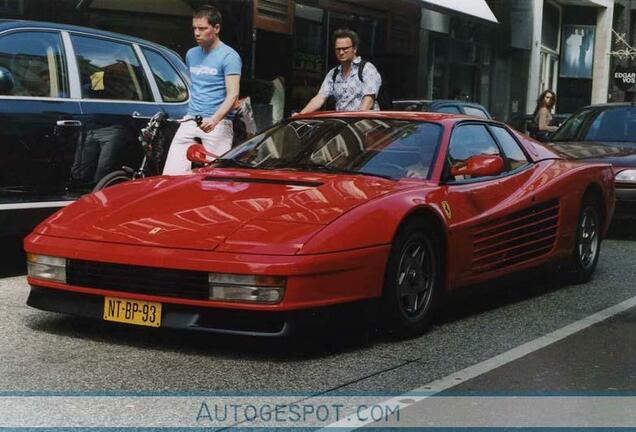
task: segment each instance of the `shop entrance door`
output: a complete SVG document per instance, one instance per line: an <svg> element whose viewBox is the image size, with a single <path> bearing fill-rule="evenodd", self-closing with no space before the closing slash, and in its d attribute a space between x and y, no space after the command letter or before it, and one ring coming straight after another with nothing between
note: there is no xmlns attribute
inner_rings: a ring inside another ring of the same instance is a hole
<svg viewBox="0 0 636 432"><path fill-rule="evenodd" d="M557 90L559 57L555 54L547 51L541 51L541 72L540 91L542 92L547 89L550 89L556 92Z"/></svg>

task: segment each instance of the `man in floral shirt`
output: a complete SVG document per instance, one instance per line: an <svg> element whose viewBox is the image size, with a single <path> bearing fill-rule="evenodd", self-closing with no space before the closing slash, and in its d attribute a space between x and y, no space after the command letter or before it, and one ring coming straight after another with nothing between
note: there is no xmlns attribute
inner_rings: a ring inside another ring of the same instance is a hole
<svg viewBox="0 0 636 432"><path fill-rule="evenodd" d="M359 43L359 38L355 31L340 29L333 34L335 53L340 65L330 70L324 80L319 91L301 111L300 114L310 113L319 110L330 96L334 96L337 111L360 111L378 109L375 101L382 82L380 75L374 65L361 59L357 54L357 50Z"/></svg>

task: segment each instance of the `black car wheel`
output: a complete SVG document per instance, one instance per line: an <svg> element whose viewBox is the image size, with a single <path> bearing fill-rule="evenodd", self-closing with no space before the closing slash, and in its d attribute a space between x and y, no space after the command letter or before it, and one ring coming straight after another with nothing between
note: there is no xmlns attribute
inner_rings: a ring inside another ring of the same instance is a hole
<svg viewBox="0 0 636 432"><path fill-rule="evenodd" d="M441 288L441 276L442 260L439 236L435 234L431 226L424 221L416 220L411 220L401 228L394 241L388 261L385 279L383 298L384 317L386 326L404 336L409 336L421 333L429 322Z"/></svg>
<svg viewBox="0 0 636 432"><path fill-rule="evenodd" d="M570 281L574 283L584 283L591 279L597 265L600 252L601 240L601 230L600 205L596 199L586 196L583 201L580 211L577 227L575 245L573 255L570 261Z"/></svg>
<svg viewBox="0 0 636 432"><path fill-rule="evenodd" d="M96 185L93 190L94 193L101 190L115 185L121 183L132 180L131 178L126 172L122 170L118 170L108 174L101 179Z"/></svg>

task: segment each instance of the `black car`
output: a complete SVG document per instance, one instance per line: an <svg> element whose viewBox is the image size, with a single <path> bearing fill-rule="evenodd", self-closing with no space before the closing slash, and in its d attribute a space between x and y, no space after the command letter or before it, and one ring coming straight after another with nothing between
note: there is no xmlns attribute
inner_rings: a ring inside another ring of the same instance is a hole
<svg viewBox="0 0 636 432"><path fill-rule="evenodd" d="M614 167L616 190L616 200L615 219L636 219L636 104L632 102L594 105L585 107L574 114L550 137L552 142L547 145L562 154L570 158L611 163Z"/></svg>
<svg viewBox="0 0 636 432"><path fill-rule="evenodd" d="M460 100L424 100L420 99L408 100L393 100L393 109L397 111L411 111L434 112L470 115L481 118L492 119L491 115L486 108L479 104Z"/></svg>
<svg viewBox="0 0 636 432"><path fill-rule="evenodd" d="M162 110L171 118L181 117L186 113L189 97L187 68L175 52L154 43L118 34L74 26L28 21L0 20L0 142L2 154L0 161L0 235L24 233L45 216L71 202L92 187L101 177L125 164L135 166L142 153L137 137L140 129L154 113Z"/></svg>

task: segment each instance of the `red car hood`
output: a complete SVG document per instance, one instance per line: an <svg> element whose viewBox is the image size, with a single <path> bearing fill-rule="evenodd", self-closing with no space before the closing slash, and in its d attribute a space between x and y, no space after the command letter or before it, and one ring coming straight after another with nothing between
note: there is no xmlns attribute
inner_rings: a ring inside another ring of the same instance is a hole
<svg viewBox="0 0 636 432"><path fill-rule="evenodd" d="M254 253L293 254L323 227L354 207L390 191L408 186L398 182L367 176L298 173L289 171L267 171L216 169L178 177L156 177L120 185L86 196L55 214L37 227L36 232L51 236L108 242L176 248Z"/></svg>

